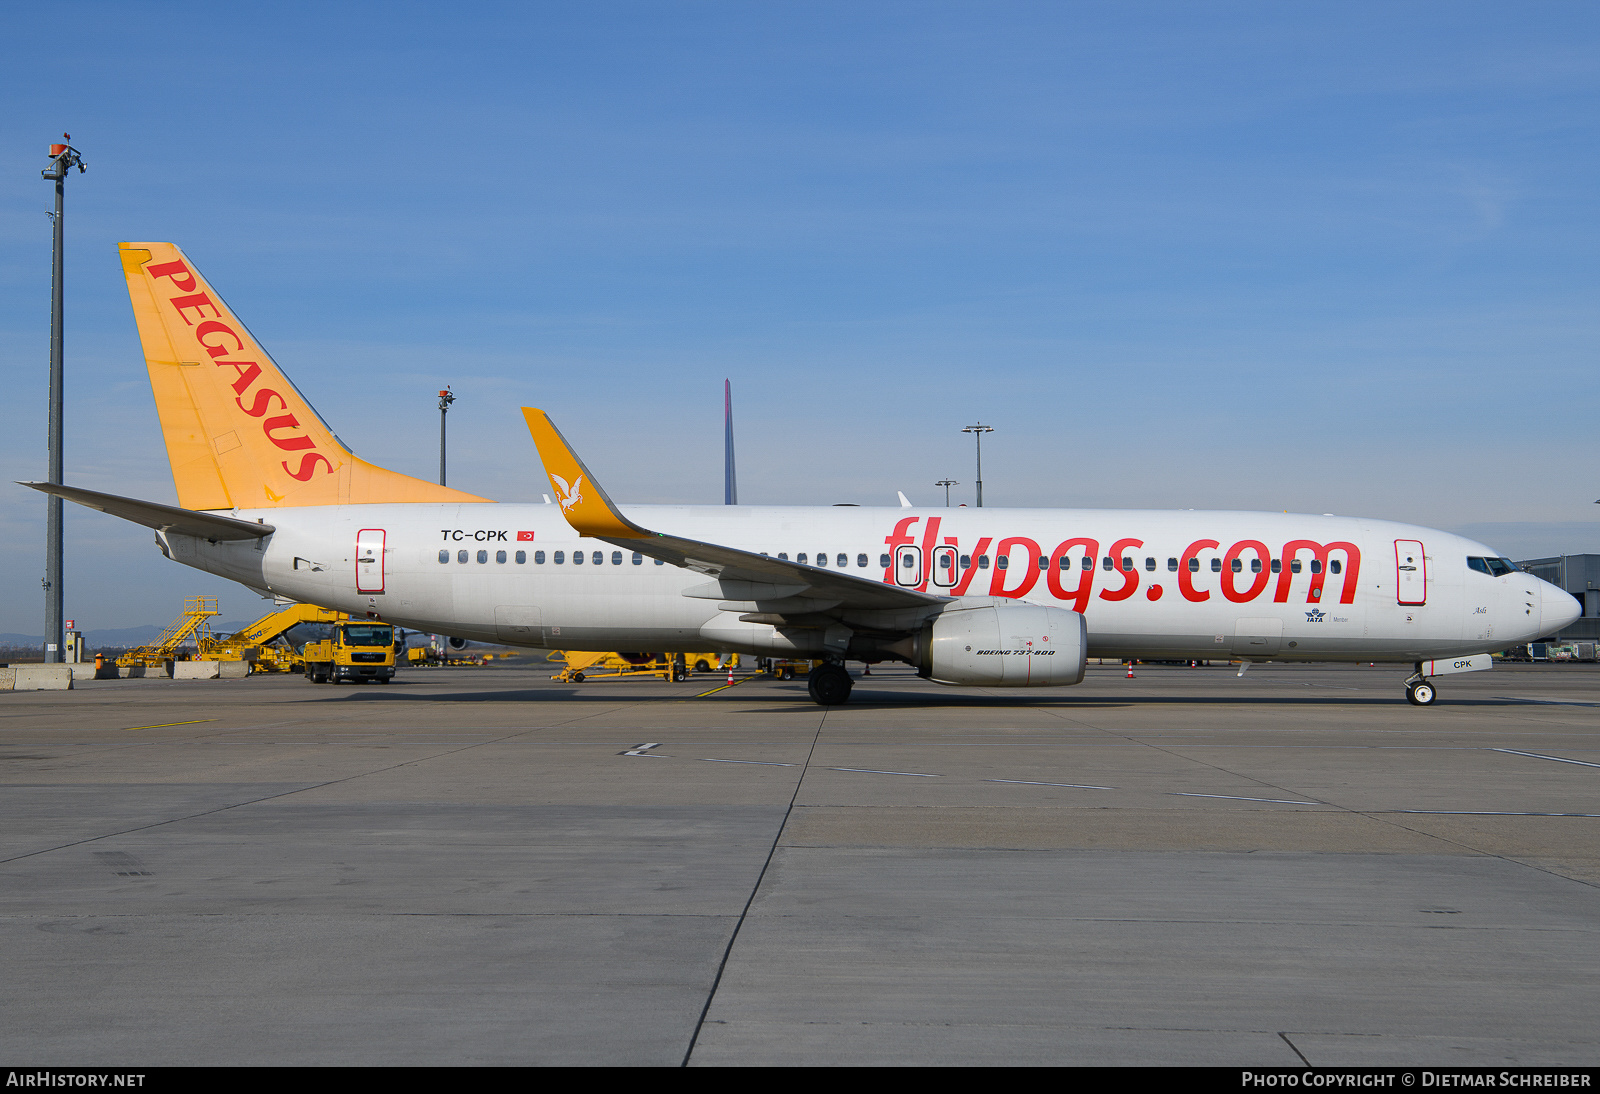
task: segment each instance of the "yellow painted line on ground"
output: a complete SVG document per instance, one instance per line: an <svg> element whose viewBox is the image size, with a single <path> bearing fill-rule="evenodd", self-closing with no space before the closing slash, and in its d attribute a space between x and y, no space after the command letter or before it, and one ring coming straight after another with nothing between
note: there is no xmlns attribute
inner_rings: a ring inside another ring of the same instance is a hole
<svg viewBox="0 0 1600 1094"><path fill-rule="evenodd" d="M138 727L130 727L123 731L132 731L156 728L161 728L191 724L197 724L205 722L215 721L217 719L201 719L195 720Z"/></svg>
<svg viewBox="0 0 1600 1094"><path fill-rule="evenodd" d="M693 698L698 698L705 697L754 680L759 679L767 675L766 673L757 673L757 674L738 680L731 684L725 684L700 694L693 696Z"/></svg>

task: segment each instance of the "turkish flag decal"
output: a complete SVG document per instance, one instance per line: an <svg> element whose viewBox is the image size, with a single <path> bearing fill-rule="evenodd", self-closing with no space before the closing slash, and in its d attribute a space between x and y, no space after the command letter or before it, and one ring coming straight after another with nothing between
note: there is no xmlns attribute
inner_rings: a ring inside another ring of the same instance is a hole
<svg viewBox="0 0 1600 1094"><path fill-rule="evenodd" d="M535 538L535 531L518 531L517 536L517 541L522 542L532 542Z"/></svg>

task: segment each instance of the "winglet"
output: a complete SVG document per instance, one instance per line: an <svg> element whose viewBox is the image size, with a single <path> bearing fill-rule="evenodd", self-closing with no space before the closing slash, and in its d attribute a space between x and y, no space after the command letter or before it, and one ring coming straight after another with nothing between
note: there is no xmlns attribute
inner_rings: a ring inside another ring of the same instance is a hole
<svg viewBox="0 0 1600 1094"><path fill-rule="evenodd" d="M522 411L564 515L570 524L579 534L598 538L647 539L654 535L624 517L542 409L523 407Z"/></svg>

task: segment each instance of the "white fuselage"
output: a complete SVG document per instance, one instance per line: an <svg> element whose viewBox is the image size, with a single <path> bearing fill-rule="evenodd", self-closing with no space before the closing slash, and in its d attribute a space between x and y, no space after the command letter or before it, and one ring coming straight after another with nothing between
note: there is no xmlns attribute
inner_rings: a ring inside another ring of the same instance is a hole
<svg viewBox="0 0 1600 1094"><path fill-rule="evenodd" d="M1413 661L1493 651L1534 639L1573 618L1575 601L1525 572L1494 576L1469 568L1467 558L1495 552L1454 534L1389 521L1297 514L1203 511L711 506L626 506L628 517L659 532L814 564L821 554L830 570L948 595L1014 598L1083 612L1091 657ZM557 506L513 504L397 504L235 511L233 517L276 525L276 533L259 542L217 542L167 534L167 551L175 560L274 594L430 632L492 642L565 649L773 653L785 647L717 601L683 595L709 578L573 532Z"/></svg>

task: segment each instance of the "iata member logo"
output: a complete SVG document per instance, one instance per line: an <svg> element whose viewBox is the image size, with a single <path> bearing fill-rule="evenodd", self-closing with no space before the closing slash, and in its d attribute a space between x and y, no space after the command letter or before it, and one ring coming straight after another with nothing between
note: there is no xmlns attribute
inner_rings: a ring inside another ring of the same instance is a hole
<svg viewBox="0 0 1600 1094"><path fill-rule="evenodd" d="M1325 613L1316 609L1314 609L1305 613L1308 622L1319 623L1325 620Z"/></svg>
<svg viewBox="0 0 1600 1094"><path fill-rule="evenodd" d="M517 533L517 542L530 542L535 540L535 531L523 531L519 530Z"/></svg>

